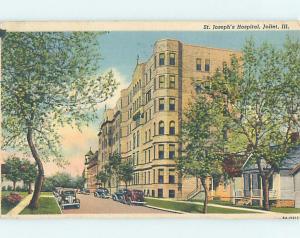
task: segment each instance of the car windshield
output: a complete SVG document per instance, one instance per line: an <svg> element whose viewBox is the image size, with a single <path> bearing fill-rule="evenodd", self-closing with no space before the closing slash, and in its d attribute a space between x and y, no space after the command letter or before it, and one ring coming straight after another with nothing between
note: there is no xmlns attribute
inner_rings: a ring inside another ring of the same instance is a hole
<svg viewBox="0 0 300 238"><path fill-rule="evenodd" d="M75 196L75 192L73 191L65 191L62 193L66 196Z"/></svg>

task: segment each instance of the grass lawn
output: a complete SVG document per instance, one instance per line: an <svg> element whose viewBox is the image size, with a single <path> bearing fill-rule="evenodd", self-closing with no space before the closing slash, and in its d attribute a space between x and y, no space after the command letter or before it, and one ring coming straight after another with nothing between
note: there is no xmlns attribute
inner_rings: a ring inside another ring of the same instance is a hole
<svg viewBox="0 0 300 238"><path fill-rule="evenodd" d="M11 193L10 191L2 191L1 194L1 214L3 214L3 215L8 213L9 211L15 207L15 205L7 204L7 203L3 201L3 198ZM27 196L29 194L26 192L18 192L23 198Z"/></svg>
<svg viewBox="0 0 300 238"><path fill-rule="evenodd" d="M40 197L39 202L39 208L33 210L27 207L20 213L21 215L36 214L61 214L60 210L56 201L54 197Z"/></svg>
<svg viewBox="0 0 300 238"><path fill-rule="evenodd" d="M179 202L173 201L169 201L161 199L157 199L145 198L147 205L173 210L186 212L191 213L202 213L202 210L203 206L201 205L196 204ZM228 214L232 214L239 213L237 214L244 213L256 213L254 212L247 211L241 210L237 210L224 208L214 207L209 206L208 209L208 213L215 213Z"/></svg>
<svg viewBox="0 0 300 238"><path fill-rule="evenodd" d="M271 208L272 213L273 212L284 213L300 213L300 208L276 208L275 207Z"/></svg>

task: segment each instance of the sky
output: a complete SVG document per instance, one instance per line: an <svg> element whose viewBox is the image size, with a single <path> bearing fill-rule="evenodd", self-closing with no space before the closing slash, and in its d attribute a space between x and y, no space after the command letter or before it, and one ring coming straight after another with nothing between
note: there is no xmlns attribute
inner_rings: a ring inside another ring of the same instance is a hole
<svg viewBox="0 0 300 238"><path fill-rule="evenodd" d="M251 37L259 44L265 41L271 43L277 47L281 47L286 39L287 34L294 38L300 39L300 32L290 31L288 33L283 31L235 32L148 32L113 32L105 33L99 37L102 61L100 71L105 72L112 70L116 79L120 84L113 97L99 106L99 121L95 122L88 127L82 128L82 132L67 126L58 130L62 137L62 142L63 154L65 158L69 163L65 168L60 168L52 163L45 163L46 177L57 172L67 172L73 175L81 175L84 168L84 156L91 148L93 152L98 149L97 136L99 125L101 121L101 117L105 105L109 108L114 106L120 94L121 89L125 88L129 85L137 60L139 54L139 62L144 62L151 56L155 41L162 39L176 39L188 44L193 44L212 47L234 49L238 50L242 49L245 40Z"/></svg>

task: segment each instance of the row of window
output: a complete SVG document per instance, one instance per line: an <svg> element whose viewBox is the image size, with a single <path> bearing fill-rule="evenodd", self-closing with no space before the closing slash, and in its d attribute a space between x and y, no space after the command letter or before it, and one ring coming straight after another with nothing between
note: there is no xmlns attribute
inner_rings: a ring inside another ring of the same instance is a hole
<svg viewBox="0 0 300 238"><path fill-rule="evenodd" d="M196 70L198 71L202 71L202 60L201 58L197 58L196 61ZM209 59L205 59L204 70L205 72L209 72L210 70L210 61Z"/></svg>
<svg viewBox="0 0 300 238"><path fill-rule="evenodd" d="M176 153L176 149L175 144L159 144L153 146L153 158L151 158L152 153L151 152L151 148L145 150L144 153L144 163L149 163L154 159L156 159L156 147L158 147L158 159L175 159ZM135 165L143 164L143 162L139 160L139 153L138 151L132 154L132 163L135 167ZM167 154L167 158L166 155L166 148L168 148Z"/></svg>
<svg viewBox="0 0 300 238"><path fill-rule="evenodd" d="M173 184L175 183L175 169L169 169L168 172L168 181L165 181L165 170L163 169L158 169L157 172L157 176L156 174L156 170L153 169L152 172L152 182L151 179L151 173L150 171L138 172L134 173L133 178L133 180L128 184L131 185L148 184L155 183L162 184L166 183Z"/></svg>

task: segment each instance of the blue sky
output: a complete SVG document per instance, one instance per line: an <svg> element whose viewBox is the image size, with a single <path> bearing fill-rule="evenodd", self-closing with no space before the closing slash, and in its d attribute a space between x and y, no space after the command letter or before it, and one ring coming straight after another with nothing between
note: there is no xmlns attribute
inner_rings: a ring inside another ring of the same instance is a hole
<svg viewBox="0 0 300 238"><path fill-rule="evenodd" d="M177 39L185 43L222 48L241 49L246 39L250 37L253 37L257 43L267 41L277 46L282 46L287 34L293 37L300 39L300 31L291 31L287 32L283 31L246 31L234 32L230 31L224 32L182 32L151 32L147 31L143 32L112 32L100 36L101 51L103 59L102 63L102 69L112 68L117 69L127 82L130 82L132 74L136 64L137 54L140 58L140 62L146 61L151 55L155 41L166 38Z"/></svg>

